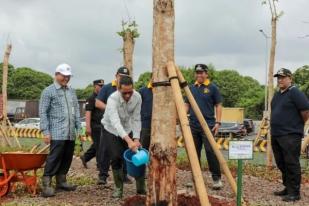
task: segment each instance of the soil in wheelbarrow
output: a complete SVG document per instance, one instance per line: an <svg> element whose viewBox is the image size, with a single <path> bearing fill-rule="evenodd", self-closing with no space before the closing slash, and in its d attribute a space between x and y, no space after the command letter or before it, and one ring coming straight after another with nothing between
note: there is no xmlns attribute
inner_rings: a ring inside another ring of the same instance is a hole
<svg viewBox="0 0 309 206"><path fill-rule="evenodd" d="M178 194L177 199L177 205L180 206L200 206L199 198L194 195L184 194ZM214 206L236 206L236 204L234 200L228 199L222 197L216 196L209 196L209 200L211 205ZM144 196L131 196L133 197L129 197L124 200L123 206L145 206L146 197ZM167 206L169 204L165 202L160 202L155 205L163 206Z"/></svg>

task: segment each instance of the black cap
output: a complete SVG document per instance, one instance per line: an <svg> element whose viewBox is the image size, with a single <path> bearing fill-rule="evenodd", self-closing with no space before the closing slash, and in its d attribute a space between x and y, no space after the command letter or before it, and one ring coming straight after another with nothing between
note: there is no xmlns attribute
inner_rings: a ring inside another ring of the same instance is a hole
<svg viewBox="0 0 309 206"><path fill-rule="evenodd" d="M203 64L196 64L194 68L195 72L208 72L208 68L207 65Z"/></svg>
<svg viewBox="0 0 309 206"><path fill-rule="evenodd" d="M99 80L94 80L93 83L93 85L98 85L103 86L104 84L104 80L102 79L97 79Z"/></svg>
<svg viewBox="0 0 309 206"><path fill-rule="evenodd" d="M121 67L117 70L117 74L124 75L130 76L128 75L130 75L129 70L127 67L123 66Z"/></svg>
<svg viewBox="0 0 309 206"><path fill-rule="evenodd" d="M276 77L283 76L284 77L288 76L291 77L292 76L292 72L290 70L283 68L281 68L281 69L277 71L277 73L273 76Z"/></svg>

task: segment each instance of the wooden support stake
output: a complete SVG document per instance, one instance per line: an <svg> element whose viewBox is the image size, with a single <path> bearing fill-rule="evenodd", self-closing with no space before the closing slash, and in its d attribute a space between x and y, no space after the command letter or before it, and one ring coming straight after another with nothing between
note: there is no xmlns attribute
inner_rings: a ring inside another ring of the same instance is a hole
<svg viewBox="0 0 309 206"><path fill-rule="evenodd" d="M9 119L7 117L8 126L9 124L9 129L13 131L13 135L16 142L19 148L23 148L22 147L18 139L17 135L15 131L15 129L12 125Z"/></svg>
<svg viewBox="0 0 309 206"><path fill-rule="evenodd" d="M50 145L49 143L48 145L47 145L37 152L37 154L41 154L44 153L48 148L49 150Z"/></svg>
<svg viewBox="0 0 309 206"><path fill-rule="evenodd" d="M223 170L224 174L225 174L230 185L236 196L237 192L237 186L235 181L228 167L223 155L222 154L218 148L215 140L212 133L209 128L192 94L187 84L184 88L185 93L193 110L197 117L210 144ZM176 69L177 75L181 84L187 83L178 67Z"/></svg>
<svg viewBox="0 0 309 206"><path fill-rule="evenodd" d="M2 133L2 135L5 140L6 144L10 147L12 147L12 145L6 134L6 133L2 126L0 126L0 136Z"/></svg>
<svg viewBox="0 0 309 206"><path fill-rule="evenodd" d="M174 63L172 62L168 62L167 68L171 84L173 90L174 100L176 105L177 111L181 125L183 135L185 142L185 146L191 166L194 181L196 192L199 198L200 202L202 206L210 206L210 205L202 173L201 168L196 151L189 123L183 98L182 97L181 89L179 85L179 81L178 81Z"/></svg>
<svg viewBox="0 0 309 206"><path fill-rule="evenodd" d="M262 132L262 128L263 130L262 126L263 128L266 121L267 121L265 117L263 117L263 118L259 127L259 128L258 132L254 141L254 146L256 146L256 145L260 139Z"/></svg>
<svg viewBox="0 0 309 206"><path fill-rule="evenodd" d="M305 151L309 143L309 135L305 137L302 144L301 151L303 153L305 153Z"/></svg>

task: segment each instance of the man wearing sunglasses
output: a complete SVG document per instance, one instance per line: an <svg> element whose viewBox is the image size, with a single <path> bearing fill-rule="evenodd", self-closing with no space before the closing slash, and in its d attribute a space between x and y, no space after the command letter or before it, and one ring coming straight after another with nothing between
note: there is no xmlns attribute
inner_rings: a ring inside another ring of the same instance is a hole
<svg viewBox="0 0 309 206"><path fill-rule="evenodd" d="M55 192L51 185L52 177L56 175L56 187L57 191L74 191L77 187L68 183L67 184L66 176L70 168L73 156L75 144L75 139L81 129L79 107L77 97L75 92L68 84L72 75L71 68L68 64L61 64L56 69L55 76L55 80L53 84L44 89L41 96L39 109L40 119L40 128L43 133L45 143L50 145L50 152L47 157L41 184L43 185L42 192L43 197L50 197L55 195Z"/></svg>
<svg viewBox="0 0 309 206"><path fill-rule="evenodd" d="M127 76L124 76L120 78L118 91L115 92L108 98L102 123L104 127L103 131L103 135L108 144L108 152L111 158L111 162L115 186L115 190L113 194L113 198L122 198L123 192L124 175L123 172L124 163L123 154L125 150L129 148L133 151L136 151L141 145L139 139L140 139L141 123L141 118L140 114L142 101L140 94L133 89L133 81L131 77ZM138 194L146 194L144 176L136 179L136 189Z"/></svg>
<svg viewBox="0 0 309 206"><path fill-rule="evenodd" d="M93 81L94 92L93 93L86 101L86 115L85 113L86 121L86 135L91 136L93 141L93 143L83 156L80 157L85 168L89 168L87 166L87 162L91 160L94 156L95 158L96 156L97 166L99 162L98 154L99 155L98 149L100 140L101 130L101 120L103 116L103 112L95 107L95 101L97 96L104 84L104 80L103 79L100 79Z"/></svg>
<svg viewBox="0 0 309 206"><path fill-rule="evenodd" d="M118 88L119 81L122 76L128 76L130 75L129 71L126 67L122 66L123 67L118 68L115 78L112 82L103 86L103 87L98 94L95 101L95 107L100 110L104 113L106 107L107 101L111 94L113 94ZM101 133L101 140L99 144L99 177L98 184L100 185L104 185L108 182L106 180L108 176L108 173L110 165L110 158L108 154L107 149L109 146L106 142L104 137L103 136L102 132ZM125 183L129 183L130 184L132 183L130 179L128 178L127 174L126 167L123 167L124 171ZM103 128L100 130L103 131Z"/></svg>

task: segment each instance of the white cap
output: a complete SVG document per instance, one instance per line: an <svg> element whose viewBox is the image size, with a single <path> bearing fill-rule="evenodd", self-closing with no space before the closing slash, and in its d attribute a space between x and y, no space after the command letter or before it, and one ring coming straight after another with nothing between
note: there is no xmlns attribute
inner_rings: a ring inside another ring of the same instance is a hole
<svg viewBox="0 0 309 206"><path fill-rule="evenodd" d="M65 64L62 64L58 65L56 69L56 73L61 73L63 75L68 76L72 76L72 72L71 67L70 65L63 63Z"/></svg>

